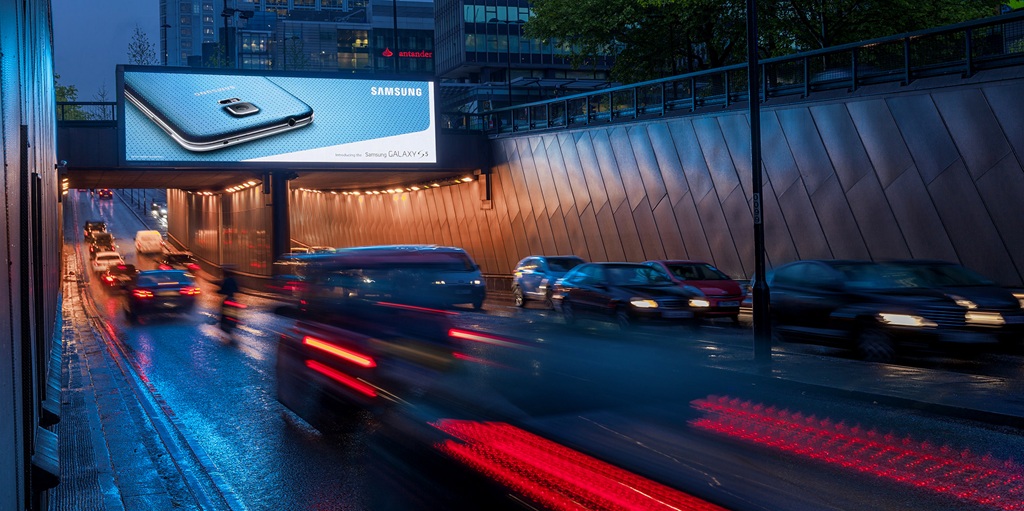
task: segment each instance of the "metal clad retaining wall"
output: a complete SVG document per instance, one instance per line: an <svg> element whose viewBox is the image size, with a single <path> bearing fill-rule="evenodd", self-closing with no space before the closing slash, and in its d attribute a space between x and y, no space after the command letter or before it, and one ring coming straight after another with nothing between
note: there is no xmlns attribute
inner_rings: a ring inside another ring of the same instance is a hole
<svg viewBox="0 0 1024 511"><path fill-rule="evenodd" d="M562 131L493 138L492 199L489 210L481 208L482 181L421 191L379 195L346 196L292 191L292 237L311 245L352 246L385 243L434 243L464 246L488 274L510 274L516 261L529 254L574 253L590 260L639 260L664 257L706 259L737 278L750 278L753 268L748 117L745 110L718 110L686 116ZM765 105L762 111L768 264L777 265L799 258L936 258L958 261L1008 286L1024 284L1024 173L1021 159L1024 155L1024 70L1013 68L960 80L919 81L910 87L861 88L855 96Z"/></svg>

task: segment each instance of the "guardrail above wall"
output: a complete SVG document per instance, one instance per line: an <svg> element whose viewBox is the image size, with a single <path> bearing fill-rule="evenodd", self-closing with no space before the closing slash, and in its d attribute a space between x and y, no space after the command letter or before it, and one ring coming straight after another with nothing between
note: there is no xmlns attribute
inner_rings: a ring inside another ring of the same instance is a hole
<svg viewBox="0 0 1024 511"><path fill-rule="evenodd" d="M805 97L816 91L843 89L854 90L865 85L884 83L907 84L918 78L959 74L968 78L978 71L1024 64L1024 11L991 18L860 42L760 61L761 79L760 99L793 96ZM580 127L613 122L691 113L707 107L727 107L734 103L748 101L747 64L730 66L612 88L473 114L442 113L444 125L495 134Z"/></svg>

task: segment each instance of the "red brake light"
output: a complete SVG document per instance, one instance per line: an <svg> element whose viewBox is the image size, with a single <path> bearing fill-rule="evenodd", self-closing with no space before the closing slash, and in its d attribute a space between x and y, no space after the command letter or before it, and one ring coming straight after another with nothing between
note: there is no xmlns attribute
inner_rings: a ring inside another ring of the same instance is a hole
<svg viewBox="0 0 1024 511"><path fill-rule="evenodd" d="M154 296L152 292L148 290L142 289L133 289L133 295L138 298L151 298Z"/></svg>
<svg viewBox="0 0 1024 511"><path fill-rule="evenodd" d="M371 368L376 367L376 363L371 357L349 350L328 342L309 336L304 336L302 343L338 357L342 359L365 368Z"/></svg>
<svg viewBox="0 0 1024 511"><path fill-rule="evenodd" d="M159 267L159 269L164 270L168 270L172 269L172 267L166 264L160 264Z"/></svg>
<svg viewBox="0 0 1024 511"><path fill-rule="evenodd" d="M196 271L200 270L199 264L191 263L187 266L189 270Z"/></svg>
<svg viewBox="0 0 1024 511"><path fill-rule="evenodd" d="M103 277L105 281L109 282L113 282L114 280L113 276L107 275Z"/></svg>
<svg viewBox="0 0 1024 511"><path fill-rule="evenodd" d="M184 286L179 292L183 295L195 296L200 294L200 288L193 286Z"/></svg>

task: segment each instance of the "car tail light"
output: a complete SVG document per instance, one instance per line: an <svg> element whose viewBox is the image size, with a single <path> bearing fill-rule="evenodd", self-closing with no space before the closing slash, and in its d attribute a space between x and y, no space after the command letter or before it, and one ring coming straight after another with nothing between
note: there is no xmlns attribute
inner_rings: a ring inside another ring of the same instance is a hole
<svg viewBox="0 0 1024 511"><path fill-rule="evenodd" d="M114 282L114 278L112 277L113 276L107 275L103 277L104 280L109 283L113 283Z"/></svg>
<svg viewBox="0 0 1024 511"><path fill-rule="evenodd" d="M165 264L160 264L159 267L159 269L164 270L170 270L173 268L169 265Z"/></svg>
<svg viewBox="0 0 1024 511"><path fill-rule="evenodd" d="M200 288L193 286L186 286L181 288L179 292L183 295L195 296L200 294Z"/></svg>
<svg viewBox="0 0 1024 511"><path fill-rule="evenodd" d="M200 269L199 265L194 263L189 263L187 267L189 270L196 271L200 270Z"/></svg>
<svg viewBox="0 0 1024 511"><path fill-rule="evenodd" d="M152 298L154 295L152 291L141 289L133 289L133 295L138 298Z"/></svg>
<svg viewBox="0 0 1024 511"><path fill-rule="evenodd" d="M329 342L309 336L305 336L302 342L306 345L333 355L362 367L367 368L377 367L375 361L370 357L341 347Z"/></svg>

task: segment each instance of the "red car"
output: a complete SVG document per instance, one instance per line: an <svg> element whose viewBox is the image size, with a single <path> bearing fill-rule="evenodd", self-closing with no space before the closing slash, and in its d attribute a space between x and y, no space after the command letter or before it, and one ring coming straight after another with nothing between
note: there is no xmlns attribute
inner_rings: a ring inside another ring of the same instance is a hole
<svg viewBox="0 0 1024 511"><path fill-rule="evenodd" d="M710 318L721 317L728 318L735 323L738 317L740 304L745 297L745 292L739 283L707 262L688 260L657 260L644 263L665 271L677 285L693 287L704 296L689 301L697 317Z"/></svg>

